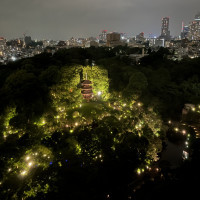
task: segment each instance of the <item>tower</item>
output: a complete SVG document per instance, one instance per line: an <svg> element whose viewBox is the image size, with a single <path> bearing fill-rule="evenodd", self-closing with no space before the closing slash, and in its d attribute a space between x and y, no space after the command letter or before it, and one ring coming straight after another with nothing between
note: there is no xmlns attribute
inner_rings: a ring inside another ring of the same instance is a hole
<svg viewBox="0 0 200 200"><path fill-rule="evenodd" d="M88 102L92 97L93 93L92 88L92 82L89 80L87 80L87 72L86 75L86 80L83 80L83 81L81 85L82 85L81 90L81 92L83 96L83 98L87 100Z"/></svg>
<svg viewBox="0 0 200 200"><path fill-rule="evenodd" d="M99 36L99 40L101 40L105 42L106 42L107 30L103 30L101 34Z"/></svg>
<svg viewBox="0 0 200 200"><path fill-rule="evenodd" d="M170 38L169 23L169 17L166 17L162 18L161 35L160 38L162 38L166 40L169 40Z"/></svg>
<svg viewBox="0 0 200 200"><path fill-rule="evenodd" d="M189 39L194 40L199 40L200 38L200 13L196 14L195 17L194 21L192 21L189 25Z"/></svg>

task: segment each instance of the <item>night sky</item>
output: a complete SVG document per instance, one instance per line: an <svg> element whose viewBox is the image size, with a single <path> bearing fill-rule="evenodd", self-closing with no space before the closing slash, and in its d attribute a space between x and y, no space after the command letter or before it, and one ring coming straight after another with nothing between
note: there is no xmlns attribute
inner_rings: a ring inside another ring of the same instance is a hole
<svg viewBox="0 0 200 200"><path fill-rule="evenodd" d="M132 36L142 32L146 35L151 32L157 36L160 34L161 18L166 16L170 16L170 27L171 35L179 35L181 30L181 23L183 20L186 24L194 19L194 15L200 10L200 0L0 0L0 35L9 39L19 37L23 37L23 33L32 36L33 39L57 39L66 40L73 36L78 37L98 36L102 29L106 29L109 31L125 32Z"/></svg>

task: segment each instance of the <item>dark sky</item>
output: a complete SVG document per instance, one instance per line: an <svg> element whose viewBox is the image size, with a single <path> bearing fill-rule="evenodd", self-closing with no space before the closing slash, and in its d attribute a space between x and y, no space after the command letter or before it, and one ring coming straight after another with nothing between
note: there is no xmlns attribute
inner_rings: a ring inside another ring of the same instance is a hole
<svg viewBox="0 0 200 200"><path fill-rule="evenodd" d="M186 24L193 20L194 16L200 9L200 0L0 0L0 36L8 38L22 37L24 32L25 33L35 39L61 39L66 40L73 36L78 37L98 36L102 29L106 29L109 31L125 32L131 35L135 35L142 31L147 35L151 32L156 35L160 35L161 17L170 16L170 30L172 35L179 35L181 28L181 22L185 21Z"/></svg>

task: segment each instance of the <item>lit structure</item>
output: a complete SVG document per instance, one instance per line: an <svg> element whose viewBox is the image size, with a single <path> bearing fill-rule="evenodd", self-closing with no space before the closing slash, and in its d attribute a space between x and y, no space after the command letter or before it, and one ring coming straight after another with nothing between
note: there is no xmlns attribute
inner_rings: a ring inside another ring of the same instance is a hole
<svg viewBox="0 0 200 200"><path fill-rule="evenodd" d="M5 38L1 37L0 38L0 47L1 45L4 46L6 42Z"/></svg>
<svg viewBox="0 0 200 200"><path fill-rule="evenodd" d="M93 93L92 88L92 82L89 80L84 80L81 85L82 85L81 92L83 96L83 98L89 101L92 97Z"/></svg>
<svg viewBox="0 0 200 200"><path fill-rule="evenodd" d="M194 21L192 21L189 25L189 39L192 40L199 40L200 38L200 13L196 14L195 17Z"/></svg>
<svg viewBox="0 0 200 200"><path fill-rule="evenodd" d="M189 27L187 26L183 26L182 29L181 35L181 39L183 39L188 38L189 32Z"/></svg>
<svg viewBox="0 0 200 200"><path fill-rule="evenodd" d="M162 38L166 40L169 40L170 38L169 23L169 17L166 17L162 18L161 35L160 38Z"/></svg>
<svg viewBox="0 0 200 200"><path fill-rule="evenodd" d="M106 42L107 34L107 30L103 30L101 34L99 36L99 40L103 40L102 41Z"/></svg>
<svg viewBox="0 0 200 200"><path fill-rule="evenodd" d="M136 41L140 42L144 42L145 41L144 32L139 33L136 37Z"/></svg>

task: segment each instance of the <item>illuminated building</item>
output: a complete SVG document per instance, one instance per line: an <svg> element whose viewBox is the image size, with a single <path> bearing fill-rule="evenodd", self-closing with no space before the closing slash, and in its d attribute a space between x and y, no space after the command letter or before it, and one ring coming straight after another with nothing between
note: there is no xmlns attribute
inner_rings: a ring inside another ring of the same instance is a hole
<svg viewBox="0 0 200 200"><path fill-rule="evenodd" d="M155 40L155 42L154 46L157 47L164 47L165 46L165 42L164 39L159 39L159 38Z"/></svg>
<svg viewBox="0 0 200 200"><path fill-rule="evenodd" d="M166 17L162 18L162 20L161 33L160 38L162 38L166 40L169 40L170 38L169 23L169 17Z"/></svg>
<svg viewBox="0 0 200 200"><path fill-rule="evenodd" d="M183 26L181 34L181 39L188 38L189 32L189 27L187 26Z"/></svg>
<svg viewBox="0 0 200 200"><path fill-rule="evenodd" d="M99 36L99 40L106 42L107 36L107 30L103 30L101 34Z"/></svg>
<svg viewBox="0 0 200 200"><path fill-rule="evenodd" d="M120 33L121 40L127 40L128 38L127 33Z"/></svg>
<svg viewBox="0 0 200 200"><path fill-rule="evenodd" d="M144 42L145 41L144 32L139 33L136 37L136 41L139 42Z"/></svg>
<svg viewBox="0 0 200 200"><path fill-rule="evenodd" d="M200 13L196 14L195 17L194 21L192 21L189 25L189 32L188 36L189 34L189 39L192 40L200 40Z"/></svg>

